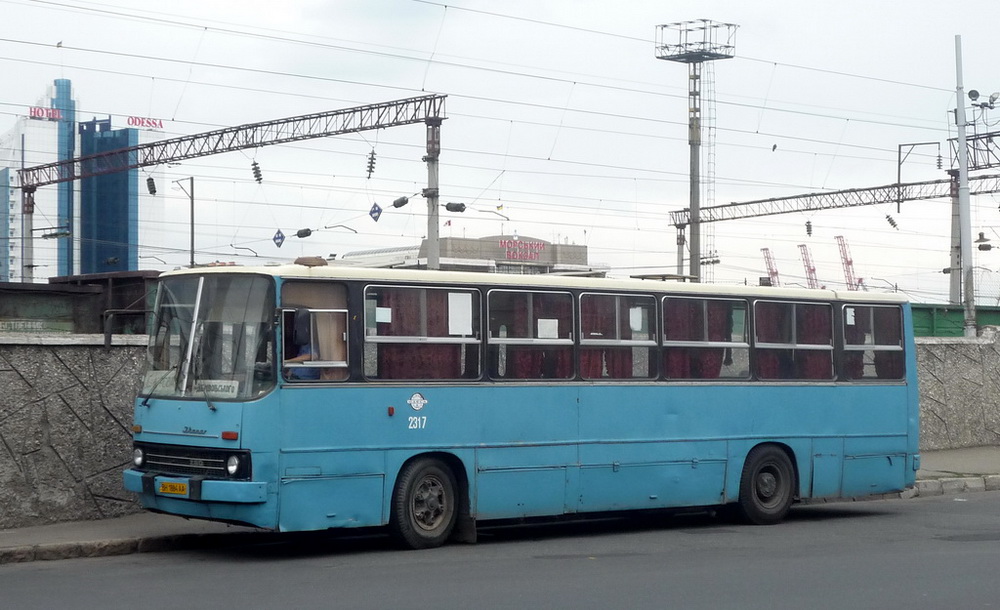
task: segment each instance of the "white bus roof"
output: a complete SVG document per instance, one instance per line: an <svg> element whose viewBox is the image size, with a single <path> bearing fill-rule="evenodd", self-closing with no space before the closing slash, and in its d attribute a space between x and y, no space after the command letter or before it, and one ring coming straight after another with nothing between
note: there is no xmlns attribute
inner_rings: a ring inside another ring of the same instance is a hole
<svg viewBox="0 0 1000 610"><path fill-rule="evenodd" d="M588 290L667 292L680 295L709 295L743 297L764 297L785 299L840 300L881 303L903 303L909 299L897 293L879 293L839 290L751 286L743 285L688 283L638 279L601 278L542 274L534 275L426 270L408 270L343 266L306 266L299 263L275 266L243 266L223 265L165 272L160 277L206 274L253 274L292 279L352 280L378 282L437 283L479 286L515 286Z"/></svg>

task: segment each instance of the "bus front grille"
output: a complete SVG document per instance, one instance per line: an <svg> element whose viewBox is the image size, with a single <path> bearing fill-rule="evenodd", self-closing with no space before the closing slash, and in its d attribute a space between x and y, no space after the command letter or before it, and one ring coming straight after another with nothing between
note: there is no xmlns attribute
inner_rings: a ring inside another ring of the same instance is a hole
<svg viewBox="0 0 1000 610"><path fill-rule="evenodd" d="M138 470L168 475L197 476L215 479L233 479L226 471L226 463L228 456L236 454L240 456L244 466L240 470L244 472L249 465L246 452L198 447L136 443L135 446L142 449L145 455L144 465ZM235 478L244 478L237 475Z"/></svg>

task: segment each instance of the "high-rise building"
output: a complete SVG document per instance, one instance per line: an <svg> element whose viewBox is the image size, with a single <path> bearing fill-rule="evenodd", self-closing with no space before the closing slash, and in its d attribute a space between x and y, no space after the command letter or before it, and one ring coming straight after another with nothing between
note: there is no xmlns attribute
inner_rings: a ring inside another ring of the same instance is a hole
<svg viewBox="0 0 1000 610"><path fill-rule="evenodd" d="M34 208L30 223L26 224L15 172L20 169L128 147L159 138L159 133L142 131L132 128L113 129L111 118L78 122L76 101L70 80L58 78L35 106L27 108L24 116L18 118L13 128L0 136L0 244L0 281L18 282L44 280L49 277L138 269L140 199L151 195L139 191L139 170L131 170L39 187L34 194Z"/></svg>
<svg viewBox="0 0 1000 610"><path fill-rule="evenodd" d="M137 270L139 219L138 201L139 197L138 170L134 170L84 178L80 182L80 202L79 241L80 269L82 273L131 270ZM138 131L134 129L111 129L111 119L95 120L79 124L81 156L85 156L138 145Z"/></svg>

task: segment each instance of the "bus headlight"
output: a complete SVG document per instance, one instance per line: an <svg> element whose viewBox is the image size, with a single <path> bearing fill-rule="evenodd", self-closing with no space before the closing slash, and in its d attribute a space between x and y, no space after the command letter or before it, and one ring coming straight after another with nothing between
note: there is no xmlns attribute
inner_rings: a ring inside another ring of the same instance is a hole
<svg viewBox="0 0 1000 610"><path fill-rule="evenodd" d="M237 455L232 455L228 457L226 464L226 469L229 475L232 476L236 475L239 470L240 466L240 459Z"/></svg>
<svg viewBox="0 0 1000 610"><path fill-rule="evenodd" d="M132 460L135 467L140 468L144 465L145 458L143 450L140 448L134 448L132 456Z"/></svg>

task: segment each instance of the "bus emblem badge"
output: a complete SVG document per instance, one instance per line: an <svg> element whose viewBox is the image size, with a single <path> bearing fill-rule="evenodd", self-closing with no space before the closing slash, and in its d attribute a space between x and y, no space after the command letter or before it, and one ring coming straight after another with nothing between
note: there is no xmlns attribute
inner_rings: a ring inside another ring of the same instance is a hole
<svg viewBox="0 0 1000 610"><path fill-rule="evenodd" d="M418 411L422 409L428 402L420 393L414 393L407 401L413 410Z"/></svg>

